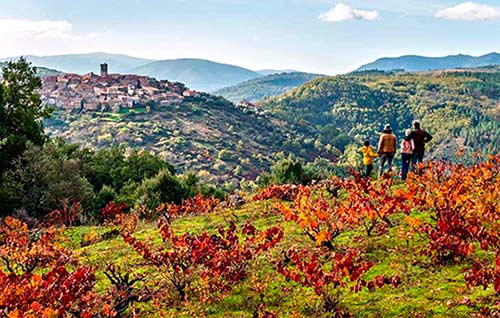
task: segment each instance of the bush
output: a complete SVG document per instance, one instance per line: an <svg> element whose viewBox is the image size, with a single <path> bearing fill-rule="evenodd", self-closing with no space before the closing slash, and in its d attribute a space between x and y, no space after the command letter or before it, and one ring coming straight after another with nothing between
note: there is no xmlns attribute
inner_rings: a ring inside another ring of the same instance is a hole
<svg viewBox="0 0 500 318"><path fill-rule="evenodd" d="M305 184L310 183L311 179L306 173L303 166L302 162L296 158L292 155L290 155L286 158L282 158L275 162L272 166L270 175L263 175L259 178L258 182L260 186L266 186L270 184Z"/></svg>
<svg viewBox="0 0 500 318"><path fill-rule="evenodd" d="M218 159L224 161L230 161L232 157L230 151L226 149L222 149L218 154Z"/></svg>
<svg viewBox="0 0 500 318"><path fill-rule="evenodd" d="M151 178L144 180L137 189L134 195L138 203L144 205L149 208L153 208L158 206L162 203L168 203L172 202L177 204L181 203L183 199L189 197L189 188L167 170L161 170L157 175Z"/></svg>
<svg viewBox="0 0 500 318"><path fill-rule="evenodd" d="M112 187L105 185L104 185L100 191L98 193L95 200L95 206L96 210L101 210L107 203L115 200L117 196L117 194Z"/></svg>
<svg viewBox="0 0 500 318"><path fill-rule="evenodd" d="M323 180L329 178L334 175L336 175L339 171L339 167L335 163L328 159L322 158L316 158L313 162L309 162L304 166L305 173L309 178L317 180Z"/></svg>

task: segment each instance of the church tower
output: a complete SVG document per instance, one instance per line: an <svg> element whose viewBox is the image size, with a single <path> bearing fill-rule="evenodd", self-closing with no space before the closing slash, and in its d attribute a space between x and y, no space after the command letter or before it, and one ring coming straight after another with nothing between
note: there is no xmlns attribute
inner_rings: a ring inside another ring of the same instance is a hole
<svg viewBox="0 0 500 318"><path fill-rule="evenodd" d="M104 63L100 65L101 75L101 77L107 77L108 75L108 64L106 63Z"/></svg>

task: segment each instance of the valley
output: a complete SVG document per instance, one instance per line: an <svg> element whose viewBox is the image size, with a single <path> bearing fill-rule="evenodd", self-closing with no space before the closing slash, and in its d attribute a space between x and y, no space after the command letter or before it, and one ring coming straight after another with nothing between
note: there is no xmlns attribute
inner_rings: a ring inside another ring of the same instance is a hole
<svg viewBox="0 0 500 318"><path fill-rule="evenodd" d="M476 152L495 152L499 150L500 130L498 101L500 89L498 68L451 71L450 72L402 73L367 72L313 79L318 76L295 73L282 73L243 83L233 89L238 95L225 95L232 100L248 99L259 103L234 104L220 97L191 90L181 83L154 79L146 76L113 74L104 77L91 73L82 76L70 74L44 78L41 93L43 102L56 107L55 115L45 123L50 136L99 148L120 145L130 149L138 147L158 154L182 171L197 171L216 183L230 181L235 185L240 178L253 179L269 166L274 155L280 152L291 153L307 161L322 157L330 159L341 156L348 144L368 139L375 143L381 128L385 123L391 124L400 139L413 120L419 119L435 137L429 148L430 157L469 162ZM264 94L278 94L283 91L282 95L259 100ZM233 94L228 88L215 94ZM250 93L253 88L264 93Z"/></svg>
<svg viewBox="0 0 500 318"><path fill-rule="evenodd" d="M6 136L1 142L2 170L0 188L0 211L5 218L0 227L1 284L9 286L0 292L0 299L12 299L3 309L51 316L62 298L72 309L87 317L135 316L280 317L351 317L410 316L417 312L424 317L467 317L483 312L487 317L497 315L495 282L497 274L500 155L500 68L495 66L419 72L385 71L363 71L334 76L299 73L283 73L264 76L212 93L195 90L180 82L156 79L145 75L108 74L107 64L101 64L101 73L73 74L32 68L23 60L4 67L4 81L0 85L0 123ZM361 164L359 145L366 139L376 144L382 127L389 122L399 140L416 119L435 137L427 146L427 160L422 175L411 173L407 182L400 179L397 169L379 178L365 177L358 172ZM58 287L71 283L79 292ZM18 120L36 117L40 121Z"/></svg>
<svg viewBox="0 0 500 318"><path fill-rule="evenodd" d="M0 273L0 318L500 318L500 57L499 50L500 10L498 0L372 1L279 0L149 1L0 0Z"/></svg>

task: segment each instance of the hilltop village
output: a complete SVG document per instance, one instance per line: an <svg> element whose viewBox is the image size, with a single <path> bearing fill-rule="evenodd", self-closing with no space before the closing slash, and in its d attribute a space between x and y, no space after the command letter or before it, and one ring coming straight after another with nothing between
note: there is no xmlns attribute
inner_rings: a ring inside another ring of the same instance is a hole
<svg viewBox="0 0 500 318"><path fill-rule="evenodd" d="M147 76L112 74L108 74L108 66L105 62L101 67L101 74L88 73L84 75L72 74L65 74L43 78L43 85L40 92L43 102L65 112L72 113L80 113L89 111L106 112L118 112L122 109L141 108L155 106L167 106L180 104L187 97L198 97L200 93L186 88L184 84L177 82L171 82L164 80L157 80Z"/></svg>

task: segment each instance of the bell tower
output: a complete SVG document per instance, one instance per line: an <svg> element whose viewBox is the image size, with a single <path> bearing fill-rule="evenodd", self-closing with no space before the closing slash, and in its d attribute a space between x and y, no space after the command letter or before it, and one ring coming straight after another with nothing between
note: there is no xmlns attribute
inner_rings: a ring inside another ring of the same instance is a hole
<svg viewBox="0 0 500 318"><path fill-rule="evenodd" d="M107 77L108 75L108 64L106 63L102 63L104 64L100 64L100 67L101 77Z"/></svg>

